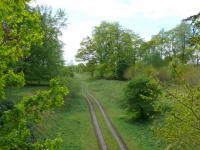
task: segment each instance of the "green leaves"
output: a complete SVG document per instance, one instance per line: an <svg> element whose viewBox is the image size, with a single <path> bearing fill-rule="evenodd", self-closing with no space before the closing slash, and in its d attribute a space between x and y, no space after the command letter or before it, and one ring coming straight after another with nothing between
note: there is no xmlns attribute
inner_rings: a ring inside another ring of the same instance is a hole
<svg viewBox="0 0 200 150"><path fill-rule="evenodd" d="M124 102L125 107L129 113L133 116L136 114L139 119L146 119L150 117L151 117L154 112L154 104L157 100L158 96L162 93L161 92L159 85L157 81L150 78L145 77L142 77L138 78L129 82L126 88L125 93Z"/></svg>
<svg viewBox="0 0 200 150"><path fill-rule="evenodd" d="M22 61L22 69L24 72L26 79L30 82L32 82L44 80L49 81L50 79L55 77L59 75L62 71L62 67L64 66L63 53L62 46L63 48L63 44L59 39L60 34L61 36L61 29L65 27L66 23L66 19L65 14L62 10L58 10L54 15L53 11L51 8L43 7L38 7L34 9L33 8L33 12L38 15L39 15L40 22L40 26L42 30L44 35L41 40L42 44L34 43L31 44L31 48L28 56L23 60Z"/></svg>
<svg viewBox="0 0 200 150"><path fill-rule="evenodd" d="M165 98L169 101L171 105L170 106L171 109L167 111L164 111L165 116L163 119L164 123L160 124L156 124L156 126L154 130L158 138L162 138L165 142L166 146L170 147L170 149L187 149L191 148L198 149L200 148L200 144L199 140L200 136L199 132L200 130L200 107L199 103L200 91L199 86L193 87L187 86L189 85L184 84L184 85L180 87L180 90L172 91L173 90L167 91L166 90Z"/></svg>
<svg viewBox="0 0 200 150"><path fill-rule="evenodd" d="M25 82L24 76L23 72L21 72L17 74L14 73L13 70L9 70L7 74L6 74L2 77L5 82L6 87L7 86L20 87L24 86Z"/></svg>
<svg viewBox="0 0 200 150"><path fill-rule="evenodd" d="M32 124L36 122L40 119L41 114L46 111L51 110L64 104L64 97L69 91L65 86L61 86L58 80L54 79L50 81L50 88L45 91L38 91L35 96L26 97L18 103L14 105L9 103L9 101L5 100L5 87L19 87L24 85L25 81L23 73L18 71L20 69L13 66L19 61L25 60L30 53L30 49L32 45L41 45L42 41L44 37L44 33L41 27L41 15L28 6L27 2L30 0L1 0L0 3L0 71L0 150L23 149L49 149L53 150L58 148L61 141L59 138L54 140L48 139L44 141L40 141L35 138L32 131ZM63 14L60 12L62 17Z"/></svg>
<svg viewBox="0 0 200 150"><path fill-rule="evenodd" d="M38 142L28 141L27 139L31 138L31 131L28 125L30 123L37 122L43 112L50 110L63 105L64 103L64 96L69 92L67 88L62 86L60 86L59 82L54 79L50 81L50 89L45 91L38 91L36 95L30 97L26 97L16 105L15 104L14 108L4 112L3 116L0 118L3 118L2 121L0 132L0 147L7 149L13 148L13 147L17 148L22 147L25 149L32 147L48 147L52 149L53 150L53 148L58 146L57 144L61 141L57 139L54 141L48 140L42 143L42 140L38 146Z"/></svg>
<svg viewBox="0 0 200 150"><path fill-rule="evenodd" d="M116 69L116 65L120 58L121 60L125 60L128 65L135 63L136 59L136 56L139 50L142 41L138 35L134 33L130 30L123 29L118 23L106 22L102 22L100 25L95 27L93 31L92 37L88 37L84 39L81 43L81 47L78 51L77 55L76 56L77 60L83 61L87 62L87 66L88 70L92 73L96 70L97 77L101 77L114 78L114 73ZM102 69L95 69L97 68L101 68Z"/></svg>

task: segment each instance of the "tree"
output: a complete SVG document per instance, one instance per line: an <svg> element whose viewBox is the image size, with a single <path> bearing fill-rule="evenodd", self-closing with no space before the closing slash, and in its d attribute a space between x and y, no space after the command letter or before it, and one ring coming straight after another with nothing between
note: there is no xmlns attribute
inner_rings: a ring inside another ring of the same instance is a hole
<svg viewBox="0 0 200 150"><path fill-rule="evenodd" d="M126 61L122 60L118 60L116 64L115 75L116 79L120 80L124 80L124 74L127 68L128 68L128 63L127 65Z"/></svg>
<svg viewBox="0 0 200 150"><path fill-rule="evenodd" d="M58 149L58 144L61 141L57 139L53 140L48 139L43 141L37 140L33 140L32 136L32 132L30 126L31 123L35 123L39 118L42 112L53 108L59 106L63 104L63 98L68 92L67 88L59 84L57 80L51 80L49 90L45 91L40 91L35 95L30 97L26 97L18 103L14 105L9 103L5 96L5 88L12 86L23 86L25 81L24 76L22 72L16 74L16 69L10 67L10 64L16 64L19 60L23 59L28 55L32 44L41 44L42 39L44 35L40 25L41 25L40 14L37 12L29 8L27 4L30 0L0 0L0 22L2 25L0 28L0 96L0 149L6 150L15 149Z"/></svg>
<svg viewBox="0 0 200 150"><path fill-rule="evenodd" d="M163 29L157 34L152 37L150 41L147 42L142 45L143 53L143 59L147 64L151 64L157 67L158 67L162 66L163 62L163 60L168 60L174 58L178 58L181 62L182 64L186 64L188 61L192 59L194 51L194 47L192 45L191 47L192 31L191 25L183 22L174 28L168 31L164 31L164 29Z"/></svg>
<svg viewBox="0 0 200 150"><path fill-rule="evenodd" d="M191 46L190 42L192 38L192 30L190 25L183 22L174 29L175 31L176 39L176 43L177 55L181 62L184 64L188 62L188 60L190 60L193 53L193 48Z"/></svg>
<svg viewBox="0 0 200 150"><path fill-rule="evenodd" d="M36 81L40 82L42 80L48 80L60 74L61 74L62 68L64 65L64 61L62 55L63 51L62 50L62 42L58 39L61 34L61 29L65 27L66 25L66 21L65 14L63 10L56 10L58 11L54 13L53 14L52 9L45 7L37 7L34 11L38 12L40 14L41 26L44 33L44 36L42 40L44 44L40 45L36 44L32 44L32 46L29 55L24 59L26 60L22 60L23 65L22 65L25 76L28 81Z"/></svg>
<svg viewBox="0 0 200 150"><path fill-rule="evenodd" d="M97 68L101 68L100 75L100 77L104 77L105 73L112 72L111 73L114 78L114 74L117 63L119 60L119 58L125 60L127 64L135 63L137 55L137 52L140 47L142 41L139 36L132 32L132 31L124 29L117 23L102 22L100 25L95 27L93 31L92 37L88 37L84 39L81 43L81 47L78 51L76 57L78 60L85 61L91 64L92 61L93 67L97 66ZM105 67L100 67L103 66Z"/></svg>
<svg viewBox="0 0 200 150"><path fill-rule="evenodd" d="M197 64L198 66L200 58L199 58L200 56L199 55L200 41L199 43L200 39L200 24L199 26L200 22L200 13L197 14L192 16L191 16L183 20L184 21L191 22L193 34L191 41L191 45L194 47L195 51L194 55L195 54L194 58L195 57Z"/></svg>

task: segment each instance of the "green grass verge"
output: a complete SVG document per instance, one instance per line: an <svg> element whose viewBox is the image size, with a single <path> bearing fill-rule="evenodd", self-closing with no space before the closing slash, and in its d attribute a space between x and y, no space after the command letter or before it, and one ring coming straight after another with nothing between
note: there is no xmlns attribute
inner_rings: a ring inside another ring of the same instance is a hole
<svg viewBox="0 0 200 150"><path fill-rule="evenodd" d="M124 139L129 149L132 150L138 149L139 150L152 150L161 149L156 146L156 142L153 138L153 134L152 134L150 129L152 126L151 122L143 122L139 123L128 120L126 116L126 112L124 111L120 105L121 102L123 98L123 92L127 82L123 81L101 80L90 80L86 78L88 77L84 75L83 77L79 76L84 83L88 88L98 99L101 102L114 125L116 127L120 134Z"/></svg>

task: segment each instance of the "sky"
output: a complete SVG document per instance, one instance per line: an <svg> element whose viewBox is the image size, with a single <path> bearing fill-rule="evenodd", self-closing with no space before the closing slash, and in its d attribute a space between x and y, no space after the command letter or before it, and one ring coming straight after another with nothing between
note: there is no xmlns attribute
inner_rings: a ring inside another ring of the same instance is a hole
<svg viewBox="0 0 200 150"><path fill-rule="evenodd" d="M174 27L181 22L181 20L190 16L196 14L200 11L200 0L34 0L31 5L45 5L52 8L56 10L60 8L65 10L68 19L67 24L68 22L67 28L63 30L63 34L61 39L65 44L63 48L64 52L64 58L67 64L71 62L77 63L75 60L75 56L80 46L80 43L83 38L87 36L90 36L94 26L98 26L102 21L117 22L125 28L130 29L137 33L145 40L150 40L151 36L157 34L163 27L166 31Z"/></svg>

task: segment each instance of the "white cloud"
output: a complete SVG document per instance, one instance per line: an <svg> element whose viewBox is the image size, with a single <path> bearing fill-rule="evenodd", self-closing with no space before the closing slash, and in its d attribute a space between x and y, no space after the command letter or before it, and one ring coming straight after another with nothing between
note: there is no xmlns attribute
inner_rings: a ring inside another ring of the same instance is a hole
<svg viewBox="0 0 200 150"><path fill-rule="evenodd" d="M79 48L79 45L81 40L88 35L90 35L93 27L97 24L98 24L98 22L92 21L87 21L77 24L73 23L69 24L66 31L64 31L63 35L61 39L61 40L65 42L64 51L64 56L65 60L69 61L70 60L74 60L74 57L76 53Z"/></svg>
<svg viewBox="0 0 200 150"><path fill-rule="evenodd" d="M132 7L136 6L135 7L136 11L139 12L145 16L150 19L159 19L169 17L178 17L183 18L189 16L198 12L200 7L200 1L198 0L137 0L132 3Z"/></svg>
<svg viewBox="0 0 200 150"><path fill-rule="evenodd" d="M63 8L70 11L74 11L79 12L85 15L107 19L116 19L129 17L134 15L141 14L145 16L150 19L152 18L153 19L157 18L158 19L162 18L175 16L182 17L186 17L193 14L198 12L200 7L200 0L133 0L129 2L131 3L124 3L123 0L35 0L35 3L42 5L47 5L51 6L55 8Z"/></svg>
<svg viewBox="0 0 200 150"><path fill-rule="evenodd" d="M98 25L100 21L104 20L115 21L120 21L125 20L133 24L137 24L137 22L132 21L134 17L140 18L144 20L151 20L157 22L161 21L161 19L173 18L182 19L194 14L198 13L200 6L200 0L130 0L129 3L125 3L124 0L36 0L31 4L33 5L37 4L50 6L54 8L64 8L69 15L69 23L67 30L63 32L62 40L66 44L64 49L65 51L65 59L67 60L74 59L74 55L79 47L80 40L85 37L91 33L93 26ZM76 14L80 16L74 18L70 18L71 14ZM84 19L79 19L84 15ZM142 33L144 37L148 34L145 34ZM147 23L146 27L147 29L149 25ZM161 26L158 30L162 28ZM155 34L154 32L150 34Z"/></svg>

